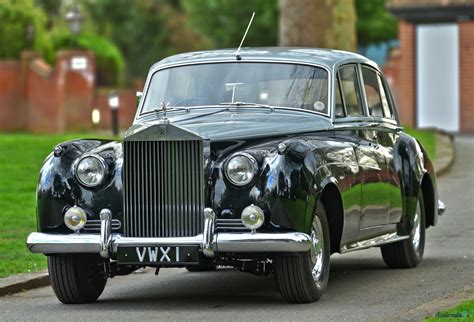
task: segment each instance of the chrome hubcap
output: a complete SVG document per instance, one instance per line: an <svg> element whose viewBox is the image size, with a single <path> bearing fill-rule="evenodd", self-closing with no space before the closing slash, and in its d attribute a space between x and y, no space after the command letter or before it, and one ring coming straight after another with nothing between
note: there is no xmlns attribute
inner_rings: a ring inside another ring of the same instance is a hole
<svg viewBox="0 0 474 322"><path fill-rule="evenodd" d="M418 201L414 219L412 233L412 244L415 250L418 250L420 244L421 234L421 209L420 204Z"/></svg>
<svg viewBox="0 0 474 322"><path fill-rule="evenodd" d="M323 268L324 255L323 257L324 249L324 243L323 232L321 222L319 218L316 215L313 224L311 234L311 246L310 250L312 270L312 276L314 281L317 282L321 279Z"/></svg>

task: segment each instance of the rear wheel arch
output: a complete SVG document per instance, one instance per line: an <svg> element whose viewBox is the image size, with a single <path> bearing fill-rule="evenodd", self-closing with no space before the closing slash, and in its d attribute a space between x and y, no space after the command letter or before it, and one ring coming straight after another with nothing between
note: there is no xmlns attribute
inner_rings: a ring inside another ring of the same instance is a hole
<svg viewBox="0 0 474 322"><path fill-rule="evenodd" d="M434 189L432 181L430 175L427 173L425 173L422 178L420 188L422 191L425 210L426 220L426 227L434 226L435 222L435 210Z"/></svg>

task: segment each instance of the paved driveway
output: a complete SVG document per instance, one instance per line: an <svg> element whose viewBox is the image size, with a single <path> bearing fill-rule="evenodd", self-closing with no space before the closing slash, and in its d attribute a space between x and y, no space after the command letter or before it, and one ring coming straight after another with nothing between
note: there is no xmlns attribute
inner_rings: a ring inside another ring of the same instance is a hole
<svg viewBox="0 0 474 322"><path fill-rule="evenodd" d="M342 255L333 255L329 288L319 302L303 305L290 305L281 299L272 278L267 279L229 270L206 273L189 273L182 269L162 270L157 278L150 269L127 277L117 277L109 281L108 285L99 302L91 305L66 306L58 303L51 289L47 287L0 299L0 320L57 320L62 319L93 320L150 320L154 319L249 320L263 319L306 320L376 320L395 316L474 282L474 137L457 137L456 142L457 159L452 171L438 180L440 196L448 206L446 214L441 218L437 227L428 230L425 258L421 265L415 269L405 270L390 270L385 267L378 248Z"/></svg>

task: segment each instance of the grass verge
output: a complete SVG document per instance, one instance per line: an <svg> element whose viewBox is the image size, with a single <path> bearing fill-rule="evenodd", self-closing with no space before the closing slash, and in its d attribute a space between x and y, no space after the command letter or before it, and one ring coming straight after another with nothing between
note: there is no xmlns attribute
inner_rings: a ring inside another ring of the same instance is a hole
<svg viewBox="0 0 474 322"><path fill-rule="evenodd" d="M444 321L474 321L474 300L468 300L453 308L439 312L433 317L428 318L423 321L433 322Z"/></svg>
<svg viewBox="0 0 474 322"><path fill-rule="evenodd" d="M432 161L434 161L436 157L436 135L434 131L430 130L422 130L409 128L405 127L404 132L416 138L421 144L427 152L429 157Z"/></svg>
<svg viewBox="0 0 474 322"><path fill-rule="evenodd" d="M31 254L26 248L26 238L29 233L36 230L35 203L35 194L39 171L45 158L52 150L56 144L72 139L86 137L97 137L92 134L41 135L26 134L0 134L0 277L5 277L13 274L40 270L46 267L46 257L39 254Z"/></svg>

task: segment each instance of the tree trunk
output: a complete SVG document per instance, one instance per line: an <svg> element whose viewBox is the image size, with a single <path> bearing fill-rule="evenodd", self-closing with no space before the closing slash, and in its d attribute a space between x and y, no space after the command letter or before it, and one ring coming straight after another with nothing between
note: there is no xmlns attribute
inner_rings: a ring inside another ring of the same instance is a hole
<svg viewBox="0 0 474 322"><path fill-rule="evenodd" d="M279 32L279 40L280 46L295 46L308 47L331 48L352 51L356 51L356 17L354 4L354 0L279 0L280 21Z"/></svg>

